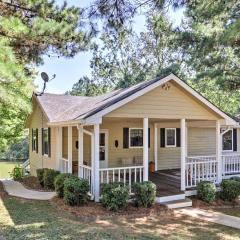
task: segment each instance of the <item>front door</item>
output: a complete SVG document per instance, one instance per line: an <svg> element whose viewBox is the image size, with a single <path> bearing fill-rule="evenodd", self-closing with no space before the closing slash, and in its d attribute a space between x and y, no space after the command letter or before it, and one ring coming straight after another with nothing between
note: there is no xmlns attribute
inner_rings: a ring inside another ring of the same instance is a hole
<svg viewBox="0 0 240 240"><path fill-rule="evenodd" d="M100 164L100 168L107 168L108 166L108 131L106 130L102 130L100 131L99 142L100 142L99 145L100 146L99 153Z"/></svg>

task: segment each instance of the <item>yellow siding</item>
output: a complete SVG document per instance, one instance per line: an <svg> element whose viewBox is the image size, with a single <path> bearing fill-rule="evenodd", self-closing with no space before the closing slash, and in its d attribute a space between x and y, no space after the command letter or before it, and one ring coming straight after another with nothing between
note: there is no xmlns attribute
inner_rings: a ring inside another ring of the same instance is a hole
<svg viewBox="0 0 240 240"><path fill-rule="evenodd" d="M214 128L188 128L188 155L191 156L196 155L194 156L201 155L214 155L216 152L216 129Z"/></svg>
<svg viewBox="0 0 240 240"><path fill-rule="evenodd" d="M207 120L215 119L218 117L205 106L197 100L193 98L190 94L186 92L175 83L173 82L169 82L169 91L164 89L160 86L149 92L128 103L121 107L106 115L106 117L140 117L138 118L147 117L151 118L172 119L179 119L183 118L190 119L209 119Z"/></svg>
<svg viewBox="0 0 240 240"><path fill-rule="evenodd" d="M42 133L41 129L43 128L47 128L47 120L43 113L38 105L35 105L34 108L31 119L29 127L30 128L29 135L29 151L30 167L30 171L32 175L36 175L36 169L41 168L51 168L56 169L56 139L56 129L55 127L51 127L51 158L50 158L46 156L42 156ZM34 151L32 151L32 133L31 129L34 128L38 128L38 154Z"/></svg>

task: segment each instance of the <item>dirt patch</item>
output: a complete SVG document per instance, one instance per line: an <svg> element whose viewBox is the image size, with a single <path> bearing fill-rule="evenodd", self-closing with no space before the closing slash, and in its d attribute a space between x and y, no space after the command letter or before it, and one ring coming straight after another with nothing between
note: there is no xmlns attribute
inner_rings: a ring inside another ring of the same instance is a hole
<svg viewBox="0 0 240 240"><path fill-rule="evenodd" d="M226 201L223 200L219 198L214 201L215 202L209 203L205 202L201 200L196 197L191 197L192 201L193 207L206 209L210 209L227 208L240 207L240 199L238 199L232 202Z"/></svg>
<svg viewBox="0 0 240 240"><path fill-rule="evenodd" d="M92 201L91 201L86 204L82 206L74 207L69 206L64 203L63 199L56 197L51 200L51 204L55 206L56 209L60 211L64 211L66 213L70 213L79 218L81 218L85 220L93 220L97 218L105 218L115 216L134 217L132 218L147 216L155 215L160 216L170 215L173 214L173 211L162 205L158 204L154 204L152 207L148 208L139 207L139 208L135 207L132 203L129 203L125 208L120 210L117 212L110 211L103 207L101 203L96 203Z"/></svg>
<svg viewBox="0 0 240 240"><path fill-rule="evenodd" d="M44 191L50 191L48 190L43 188L39 182L37 178L38 177L32 176L28 176L24 177L20 182L24 185L24 187L31 190Z"/></svg>

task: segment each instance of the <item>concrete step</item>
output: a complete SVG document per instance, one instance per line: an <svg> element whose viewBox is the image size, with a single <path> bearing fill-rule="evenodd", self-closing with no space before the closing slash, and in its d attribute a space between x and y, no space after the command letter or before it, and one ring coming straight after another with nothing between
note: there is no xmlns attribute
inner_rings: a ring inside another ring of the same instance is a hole
<svg viewBox="0 0 240 240"><path fill-rule="evenodd" d="M172 201L166 202L162 204L164 205L171 209L181 208L190 207L192 206L192 200L188 198L184 198L186 199Z"/></svg>
<svg viewBox="0 0 240 240"><path fill-rule="evenodd" d="M173 195L165 196L160 197L160 196L156 198L156 201L159 203L169 202L172 201L181 200L185 199L185 195L184 193L182 194L177 194Z"/></svg>

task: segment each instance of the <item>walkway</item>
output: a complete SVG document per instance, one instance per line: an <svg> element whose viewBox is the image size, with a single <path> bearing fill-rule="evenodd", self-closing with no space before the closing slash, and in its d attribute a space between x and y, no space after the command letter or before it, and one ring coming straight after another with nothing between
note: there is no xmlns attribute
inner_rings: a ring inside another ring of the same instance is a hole
<svg viewBox="0 0 240 240"><path fill-rule="evenodd" d="M211 210L206 210L195 208L182 208L184 209L175 210L176 213L178 213L190 216L191 217L197 218L202 220L211 222L227 226L238 229L240 229L240 218L228 215L219 212L209 211Z"/></svg>
<svg viewBox="0 0 240 240"><path fill-rule="evenodd" d="M27 199L40 200L49 200L55 196L57 194L54 192L43 192L26 189L21 183L11 180L1 180L1 181L3 184L5 190L8 194L12 196L19 197Z"/></svg>

